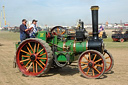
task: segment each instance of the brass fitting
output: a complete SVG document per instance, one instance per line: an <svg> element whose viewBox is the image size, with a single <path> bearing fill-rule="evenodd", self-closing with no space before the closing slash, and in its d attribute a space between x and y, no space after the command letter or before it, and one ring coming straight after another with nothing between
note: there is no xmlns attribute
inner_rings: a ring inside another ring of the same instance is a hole
<svg viewBox="0 0 128 85"><path fill-rule="evenodd" d="M92 5L91 10L99 10L99 6L93 6Z"/></svg>

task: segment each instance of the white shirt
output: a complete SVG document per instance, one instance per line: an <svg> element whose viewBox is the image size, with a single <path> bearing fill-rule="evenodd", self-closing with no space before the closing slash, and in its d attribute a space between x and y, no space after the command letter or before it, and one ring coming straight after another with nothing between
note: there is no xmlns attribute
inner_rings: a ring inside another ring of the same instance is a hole
<svg viewBox="0 0 128 85"><path fill-rule="evenodd" d="M37 29L35 24L30 24L32 25L28 28L31 28L32 26L32 28L29 35L31 36L33 33L37 33Z"/></svg>

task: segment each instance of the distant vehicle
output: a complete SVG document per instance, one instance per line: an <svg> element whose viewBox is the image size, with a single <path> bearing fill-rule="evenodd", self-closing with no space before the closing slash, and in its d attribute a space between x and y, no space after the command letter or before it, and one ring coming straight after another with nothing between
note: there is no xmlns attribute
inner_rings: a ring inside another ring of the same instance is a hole
<svg viewBox="0 0 128 85"><path fill-rule="evenodd" d="M3 27L2 31L8 31L8 27Z"/></svg>
<svg viewBox="0 0 128 85"><path fill-rule="evenodd" d="M128 31L127 29L124 33L121 28L119 31L111 31L113 32L112 37L113 41L117 42L118 41L123 42L128 40Z"/></svg>

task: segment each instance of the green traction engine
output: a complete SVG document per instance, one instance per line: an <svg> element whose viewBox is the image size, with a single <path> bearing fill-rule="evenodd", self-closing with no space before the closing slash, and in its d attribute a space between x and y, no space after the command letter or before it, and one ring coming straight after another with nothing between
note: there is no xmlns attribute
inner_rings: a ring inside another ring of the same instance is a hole
<svg viewBox="0 0 128 85"><path fill-rule="evenodd" d="M93 29L92 36L88 36L88 34L86 30L84 28L84 24L81 20L79 23L79 27L80 28L76 29L76 33L69 33L67 29L62 27L63 26L57 26L53 28L49 31L41 31L37 34L36 38L29 38L18 44L16 44L16 54L15 61L17 66L22 73L26 76L40 76L47 73L51 67L56 68L61 68L71 64L72 62L77 60L78 62L78 68L80 72L84 77L89 78L99 78L105 73L109 72L112 68L114 64L114 61L112 56L104 47L104 45L103 40L98 37L98 11L99 7L97 6L93 6L91 7L92 13L92 25Z"/></svg>

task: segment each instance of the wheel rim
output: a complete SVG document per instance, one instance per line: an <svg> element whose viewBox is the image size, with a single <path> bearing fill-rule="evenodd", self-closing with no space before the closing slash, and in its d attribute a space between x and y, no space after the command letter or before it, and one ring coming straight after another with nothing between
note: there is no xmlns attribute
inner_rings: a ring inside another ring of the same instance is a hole
<svg viewBox="0 0 128 85"><path fill-rule="evenodd" d="M61 26L57 26L53 28L52 28L51 32L57 35L62 35L66 33L66 29Z"/></svg>
<svg viewBox="0 0 128 85"><path fill-rule="evenodd" d="M43 72L47 64L48 58L47 52L44 46L39 42L35 40L29 40L24 42L19 46L19 47L17 51L17 59L16 57L17 64L22 73L28 76L37 76Z"/></svg>
<svg viewBox="0 0 128 85"><path fill-rule="evenodd" d="M100 56L97 52L91 51L86 51L88 52L84 52L80 57L79 62L79 66L78 64L79 68L79 69L83 76L87 77L88 78L97 78L101 76L104 72L105 68L104 60L102 59L101 54Z"/></svg>
<svg viewBox="0 0 128 85"><path fill-rule="evenodd" d="M105 51L104 52L103 54L106 61L106 68L105 72L107 72L111 69L112 65L112 59L110 54L109 56L109 53Z"/></svg>

